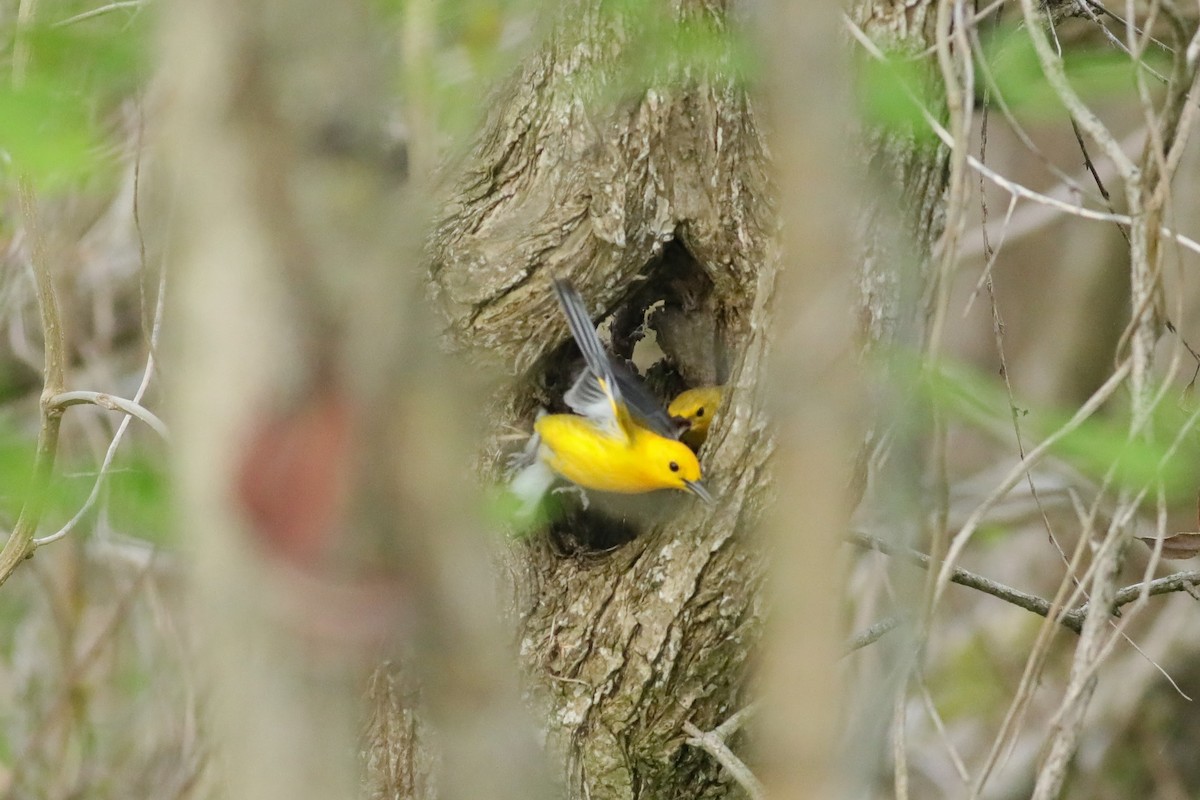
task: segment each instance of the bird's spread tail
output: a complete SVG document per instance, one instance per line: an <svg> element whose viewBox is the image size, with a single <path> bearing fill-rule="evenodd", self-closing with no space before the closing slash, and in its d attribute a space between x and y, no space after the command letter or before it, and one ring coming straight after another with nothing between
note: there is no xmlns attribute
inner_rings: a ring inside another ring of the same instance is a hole
<svg viewBox="0 0 1200 800"><path fill-rule="evenodd" d="M508 461L509 473L508 492L519 504L514 516L523 521L532 519L539 507L543 497L557 479L556 475L539 456L541 441L539 433L535 429L522 451L513 455ZM538 409L537 418L539 419L547 413L544 409Z"/></svg>

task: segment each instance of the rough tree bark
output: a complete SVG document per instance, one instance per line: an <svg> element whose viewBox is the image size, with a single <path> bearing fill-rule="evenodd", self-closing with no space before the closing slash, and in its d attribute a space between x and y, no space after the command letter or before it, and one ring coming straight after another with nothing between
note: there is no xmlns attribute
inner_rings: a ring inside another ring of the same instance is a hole
<svg viewBox="0 0 1200 800"><path fill-rule="evenodd" d="M733 76L675 61L631 84L627 65L656 44L654 36L691 25L719 31L733 24L727 3L698 0L660 4L661 21L595 0L577 0L561 9L542 49L530 58L495 102L432 239L432 280L454 346L501 366L518 378L494 405L495 428L529 423L536 405L551 403L562 389L572 352L549 286L552 276L569 276L592 304L596 318L613 317L614 342L620 350L628 322L663 300L649 320L672 368L690 384L722 379L731 389L702 457L718 506L671 502L671 515L649 522L617 523L591 511L515 547L511 556L522 659L553 745L567 766L571 797L723 797L731 794L730 780L705 753L684 746L683 722L711 729L748 702L747 667L760 627L761 551L751 534L773 491L767 466L776 442L762 412L760 379L770 323L769 304L780 265L771 242L777 224L760 119L746 87ZM917 263L937 236L943 173L937 153L900 138L880 137L871 143L886 199L866 212L869 239L862 269L862 316L868 339L888 338L919 323L912 304L903 305L896 270L897 237L879 233L899 198L907 199L908 219L885 227L917 242ZM854 15L869 30L911 46L926 46L925 3L861 2ZM668 368L653 375L665 387L677 379Z"/></svg>
<svg viewBox="0 0 1200 800"><path fill-rule="evenodd" d="M599 317L633 305L633 317L659 299L668 303L655 318L662 348L691 382L724 378L731 388L725 409L711 432L703 463L719 505L711 512L696 503L672 499L670 519L621 533L632 540L608 551L564 556L541 534L512 552L522 657L554 744L568 766L572 797L726 797L729 781L706 754L684 746L683 722L710 729L744 704L744 668L756 635L761 565L748 536L770 494L765 468L774 443L757 408L756 380L766 343L765 299L775 276L766 250L773 219L760 127L747 92L730 76L694 74L677 62L643 87L631 87L623 67L636 48L652 47L646 13L620 12L597 0L584 0L563 9L543 49L527 62L489 118L434 238L433 278L455 343L485 350L521 379L497 406L497 421L528 424L534 404L551 399L550 385L570 357L563 320L549 289L551 276L571 276ZM686 1L673 10L663 3L668 31L686 23L719 29L728 24L723 4ZM712 349L679 345L716 339L730 363L721 366ZM619 87L619 95L603 94L600 87Z"/></svg>

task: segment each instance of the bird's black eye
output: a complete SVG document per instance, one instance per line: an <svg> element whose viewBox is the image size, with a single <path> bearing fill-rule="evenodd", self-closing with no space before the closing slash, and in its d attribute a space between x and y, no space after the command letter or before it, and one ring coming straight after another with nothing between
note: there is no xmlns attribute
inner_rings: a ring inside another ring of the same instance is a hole
<svg viewBox="0 0 1200 800"><path fill-rule="evenodd" d="M672 472L678 472L680 468L677 462L671 461L668 466Z"/></svg>
<svg viewBox="0 0 1200 800"><path fill-rule="evenodd" d="M697 410L696 415L697 418L702 418L704 415L704 408L702 407Z"/></svg>

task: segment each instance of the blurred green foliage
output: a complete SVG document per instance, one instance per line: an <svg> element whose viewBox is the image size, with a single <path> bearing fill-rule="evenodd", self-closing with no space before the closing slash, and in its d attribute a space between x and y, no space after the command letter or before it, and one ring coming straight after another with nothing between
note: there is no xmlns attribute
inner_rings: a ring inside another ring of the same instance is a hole
<svg viewBox="0 0 1200 800"><path fill-rule="evenodd" d="M859 113L866 122L874 126L905 135L919 142L930 143L936 140L934 132L924 118L923 108L937 114L945 100L939 97L933 63L900 50L885 54L884 61L866 57L861 63L857 86Z"/></svg>
<svg viewBox="0 0 1200 800"><path fill-rule="evenodd" d="M41 188L58 188L76 178L91 174L95 169L101 138L84 109L72 98L59 91L57 85L34 79L19 90L10 86L0 89L0 145L9 157L14 171L27 175Z"/></svg>
<svg viewBox="0 0 1200 800"><path fill-rule="evenodd" d="M865 58L861 64L858 84L860 113L870 124L923 140L933 139L933 133L923 118L922 107L938 117L945 101L933 53L886 52L883 60ZM1000 29L989 37L977 59L976 91L981 92L989 86L984 69L989 71L1001 96L1017 116L1034 119L1063 116L1063 105L1045 77L1032 43L1027 34L1019 28L1008 26ZM1149 69L1161 73L1170 70L1167 58L1160 51L1148 51L1139 65L1123 52L1110 47L1088 49L1076 46L1064 53L1064 70L1073 89L1087 102L1127 99L1134 92L1136 69Z"/></svg>
<svg viewBox="0 0 1200 800"><path fill-rule="evenodd" d="M981 632L966 639L942 659L934 672L929 675L930 682L938 687L937 702L939 711L947 723L991 717L1003 712L1015 686L1015 675L1019 673L1019 661L1027 651L1007 643L1012 650L999 654ZM1033 640L1040 625L1032 618L1024 619L1014 615L1023 639ZM1013 656L1012 663L1006 657L1010 652ZM971 676L971 680L963 680L961 676Z"/></svg>
<svg viewBox="0 0 1200 800"><path fill-rule="evenodd" d="M157 460L135 455L123 460L123 468L108 476L109 513L112 523L124 533L148 540L161 545L173 542L174 527L171 523L171 497L166 466Z"/></svg>
<svg viewBox="0 0 1200 800"><path fill-rule="evenodd" d="M1110 477L1117 487L1136 492L1160 484L1172 502L1193 502L1197 489L1197 474L1189 466L1198 441L1194 410L1169 401L1158 404L1145 432L1131 437L1129 412L1115 400L1101 413L1088 418L1079 427L1062 437L1050 451L1099 484ZM963 364L944 361L936 369L923 371L920 385L931 403L961 421L991 432L1010 424L1011 414L1016 413L1029 450L1065 425L1074 414L1054 409L1012 408L1003 384ZM1182 436L1183 442L1172 450Z"/></svg>
<svg viewBox="0 0 1200 800"><path fill-rule="evenodd" d="M135 453L119 455L113 469L107 474L102 500L110 523L123 533L161 544L169 544L173 531L170 522L170 497L165 464ZM0 526L11 530L25 504L34 499L30 487L34 463L36 433L20 426L9 416L0 419L0 494ZM91 491L97 475L95 461L72 466L61 453L55 474L41 499L44 503L43 525L36 535L45 536L74 515L83 505ZM133 443L127 440L122 447L126 453L132 449ZM66 413L88 413L82 409L74 408Z"/></svg>
<svg viewBox="0 0 1200 800"><path fill-rule="evenodd" d="M984 47L983 57L1003 98L1018 116L1033 119L1061 116L1064 108L1057 94L1046 79L1031 40L1023 30L1010 26L1001 29L991 36ZM1064 51L1063 63L1065 73L1073 89L1087 102L1128 99L1135 90L1136 70L1140 68L1128 55L1112 47L1088 48L1075 46ZM1143 65L1157 71L1169 70L1169 64L1162 54L1152 50L1143 57ZM981 74L976 82L981 90L985 84Z"/></svg>
<svg viewBox="0 0 1200 800"><path fill-rule="evenodd" d="M131 436L127 433L112 467L106 475L101 493L89 516L94 519L102 506L106 523L120 533L162 545L171 545L174 541L167 468L159 459L151 458L137 451ZM97 462L89 461L75 469L60 458L58 475L51 486L47 499L46 525L37 535L47 535L77 512L84 504L97 478ZM89 529L90 523L83 521L79 530L83 532ZM114 423L120 418L113 415Z"/></svg>
<svg viewBox="0 0 1200 800"><path fill-rule="evenodd" d="M601 8L611 26L629 30L629 45L614 84L626 93L671 83L693 83L699 80L725 80L745 84L759 73L759 61L745 33L702 11L678 16L669 4L647 3L642 0L609 0Z"/></svg>
<svg viewBox="0 0 1200 800"><path fill-rule="evenodd" d="M538 532L561 515L561 503L554 491L548 492L533 512L527 514L523 513L523 501L510 492L506 482L488 487L485 491L482 513L489 530L505 531L508 537L517 540L524 539L530 535Z"/></svg>
<svg viewBox="0 0 1200 800"><path fill-rule="evenodd" d="M0 417L0 522L9 529L15 521L22 505L28 495L28 488L31 480L34 452L34 438L30 434L22 432L10 416Z"/></svg>
<svg viewBox="0 0 1200 800"><path fill-rule="evenodd" d="M410 53L400 52L405 65L399 87L408 114L427 114L440 135L459 139L475 128L478 113L487 111L486 103L463 102L463 97L483 98L495 87L498 77L511 74L531 39L541 35L553 16L549 7L529 0L374 0L379 13L402 31ZM647 3L642 0L605 0L594 23L609 30L623 42L622 58L614 65L596 51L596 65L576 64L564 78L572 93L601 108L645 92L648 88L707 80L748 81L757 74L759 59L743 34L704 12L679 14L669 4Z"/></svg>
<svg viewBox="0 0 1200 800"><path fill-rule="evenodd" d="M429 117L421 123L432 126L434 135L461 139L475 126L482 104L478 101L490 91L498 76L508 73L514 65L524 31L533 26L539 6L531 0L372 0L373 11L381 22L380 29L392 38L402 66L396 75L396 91L404 106L406 120L413 125L415 117Z"/></svg>
<svg viewBox="0 0 1200 800"><path fill-rule="evenodd" d="M72 22L67 14L75 3L54 8L60 19L43 21L27 28L2 28L4 41L0 61L0 174L27 176L41 192L66 190L83 180L112 176L120 117L115 112L123 98L133 95L146 70L146 32L143 14L121 10Z"/></svg>

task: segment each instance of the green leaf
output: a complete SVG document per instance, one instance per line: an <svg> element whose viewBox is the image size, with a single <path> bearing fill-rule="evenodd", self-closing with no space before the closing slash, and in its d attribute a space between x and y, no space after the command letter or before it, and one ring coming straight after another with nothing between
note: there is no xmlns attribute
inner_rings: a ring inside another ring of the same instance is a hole
<svg viewBox="0 0 1200 800"><path fill-rule="evenodd" d="M145 29L128 18L123 19L116 15L107 15L64 26L39 25L24 30L21 35L29 48L30 60L29 75L54 84L61 88L111 100L127 95L143 78L146 70Z"/></svg>
<svg viewBox="0 0 1200 800"><path fill-rule="evenodd" d="M97 157L103 138L78 96L63 91L56 85L38 79L19 89L0 85L0 150L7 154L9 162L6 166L17 173L26 174L44 188L52 189L93 174L97 166Z"/></svg>
<svg viewBox="0 0 1200 800"><path fill-rule="evenodd" d="M110 139L106 129L115 124L115 109L136 87L144 75L144 32L125 15L110 14L66 26L38 25L18 33L28 58L27 71L19 85L14 80L12 58L0 74L0 171L28 176L42 190L56 190L92 177L113 166L113 158L105 156Z"/></svg>
<svg viewBox="0 0 1200 800"><path fill-rule="evenodd" d="M859 75L858 88L860 114L871 125L912 137L919 141L932 141L936 136L923 116L922 109L936 109L941 104L931 95L932 77L929 65L905 53L889 53L884 60L867 59L862 62Z"/></svg>

